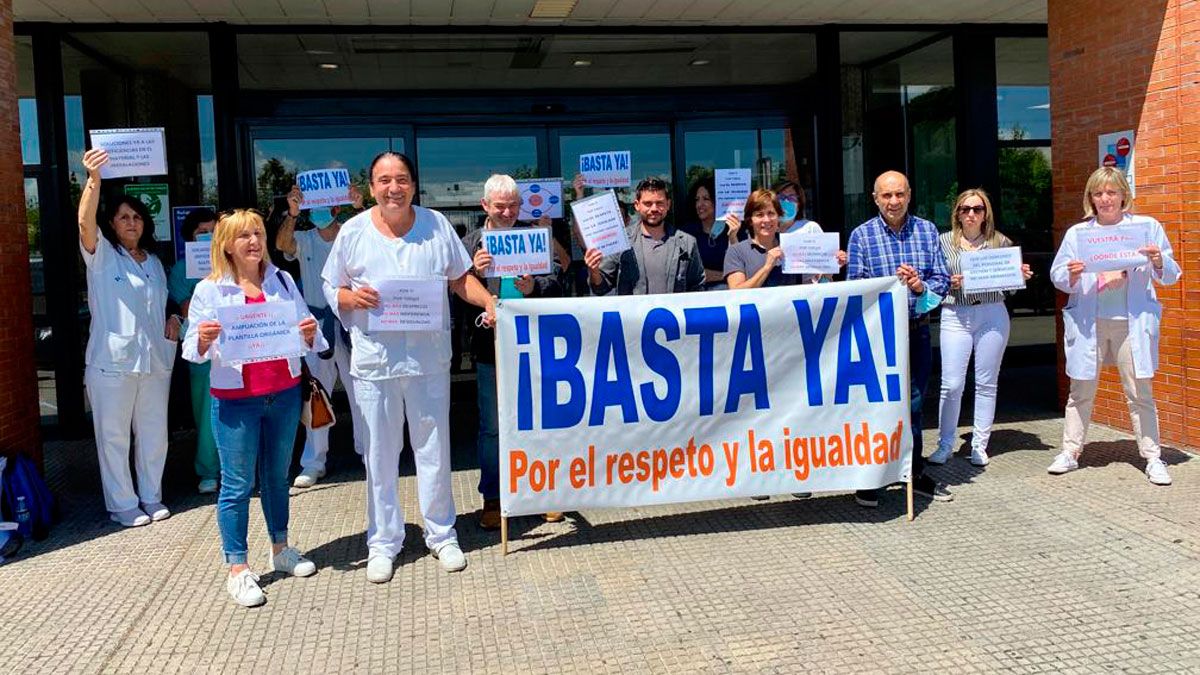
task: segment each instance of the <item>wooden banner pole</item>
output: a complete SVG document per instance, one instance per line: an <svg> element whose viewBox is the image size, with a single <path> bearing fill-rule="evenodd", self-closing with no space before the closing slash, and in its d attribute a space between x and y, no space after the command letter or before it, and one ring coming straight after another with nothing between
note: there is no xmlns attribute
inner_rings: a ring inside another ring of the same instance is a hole
<svg viewBox="0 0 1200 675"><path fill-rule="evenodd" d="M907 519L911 523L914 519L914 501L913 480L911 476L909 480L906 484Z"/></svg>
<svg viewBox="0 0 1200 675"><path fill-rule="evenodd" d="M506 556L508 552L508 520L507 516L502 515L500 524L501 534L501 552L502 556ZM911 497L910 499L910 521L911 519Z"/></svg>

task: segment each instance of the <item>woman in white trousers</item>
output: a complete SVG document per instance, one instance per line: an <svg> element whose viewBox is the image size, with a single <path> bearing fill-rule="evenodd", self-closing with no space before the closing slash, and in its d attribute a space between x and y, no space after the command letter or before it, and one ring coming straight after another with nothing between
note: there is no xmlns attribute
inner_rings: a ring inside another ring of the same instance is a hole
<svg viewBox="0 0 1200 675"><path fill-rule="evenodd" d="M103 218L97 219L102 166L109 160L106 151L92 148L82 158L88 177L82 192L78 214L80 246L87 272L88 298L91 319L86 358L85 384L91 407L105 503L111 519L129 528L168 518L171 512L162 504L161 483L168 448L167 411L171 374L181 322L179 316L166 317L168 288L166 272L154 251L153 221L147 209L136 197L120 196L108 203ZM128 465L132 437L137 478L136 490Z"/></svg>
<svg viewBox="0 0 1200 675"><path fill-rule="evenodd" d="M1172 481L1161 459L1157 413L1152 394L1152 380L1158 364L1158 343L1162 309L1154 291L1154 281L1164 286L1176 283L1182 274L1162 225L1155 219L1130 213L1132 202L1129 184L1122 172L1109 166L1095 170L1086 185L1082 203L1086 220L1071 227L1064 236L1050 271L1053 284L1070 297L1062 312L1067 374L1071 383L1065 414L1062 450L1047 471L1052 474L1064 474L1077 468L1093 407L1102 363L1116 363L1130 412L1132 427L1149 482L1168 486ZM1143 232L1148 243L1138 251L1143 257L1124 269L1107 271L1087 269L1078 239L1105 227L1123 226Z"/></svg>
<svg viewBox="0 0 1200 675"><path fill-rule="evenodd" d="M975 400L970 462L977 467L989 463L987 449L995 413L998 374L1011 329L1003 292L964 293L961 256L963 252L1009 247L1013 242L995 229L994 215L989 198L982 189L970 189L959 194L952 215L952 230L939 236L939 240L951 279L950 292L943 301L940 324L940 340L942 380L939 408L939 441L937 450L926 460L933 464L944 464L953 454L968 366L973 353L975 358ZM1033 276L1028 264L1022 264L1022 272L1026 279Z"/></svg>

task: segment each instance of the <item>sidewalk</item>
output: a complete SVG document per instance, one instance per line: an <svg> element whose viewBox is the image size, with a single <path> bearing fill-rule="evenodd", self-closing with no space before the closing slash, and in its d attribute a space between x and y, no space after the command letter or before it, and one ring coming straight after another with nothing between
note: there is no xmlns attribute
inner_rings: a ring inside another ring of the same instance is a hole
<svg viewBox="0 0 1200 675"><path fill-rule="evenodd" d="M902 490L890 490L877 511L860 509L846 495L730 501L578 513L555 525L533 518L514 519L510 556L500 557L498 536L475 528L479 500L472 440L474 410L456 403L454 487L460 515L458 533L471 566L454 576L443 572L421 543L411 462L401 467L401 494L410 526L405 550L392 583L376 586L365 581L364 475L345 438L336 439L331 477L292 499L292 537L320 567L310 580L263 575L269 604L252 611L235 606L225 593L212 496L197 496L190 470L190 437L178 438L167 471L166 497L176 515L160 524L125 531L108 521L100 495L94 447L89 441L47 446L49 481L63 500L65 520L47 541L29 544L15 561L0 568L0 671L7 672L718 672L1013 672L1180 671L1200 669L1200 515L1200 462L1178 451L1165 451L1176 485L1156 488L1145 479L1133 442L1116 431L1094 426L1082 470L1059 478L1045 474L1062 432L1059 416L1007 400L992 441L993 463L981 472L960 456L933 472L952 486L954 502L934 504L918 497L916 522L904 521ZM251 563L264 570L267 545L257 498L251 508ZM1014 381L1000 384L1009 399L1029 398Z"/></svg>

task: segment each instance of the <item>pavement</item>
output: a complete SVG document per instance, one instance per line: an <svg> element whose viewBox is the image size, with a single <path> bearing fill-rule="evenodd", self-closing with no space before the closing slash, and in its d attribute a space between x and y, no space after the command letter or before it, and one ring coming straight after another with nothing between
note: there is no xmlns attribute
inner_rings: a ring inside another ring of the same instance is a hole
<svg viewBox="0 0 1200 675"><path fill-rule="evenodd" d="M48 481L61 499L64 518L46 541L30 543L0 571L0 672L348 672L642 673L945 672L1200 672L1200 516L1200 461L1176 448L1164 451L1176 485L1156 488L1146 480L1133 441L1122 433L1095 425L1079 471L1057 478L1046 473L1061 434L1061 416L1053 408L1053 369L1016 366L1005 369L991 464L981 471L960 455L932 472L954 490L954 501L934 504L918 496L915 522L905 522L902 490L889 490L877 511L862 509L847 495L724 501L572 513L562 524L515 518L509 556L501 557L498 535L476 528L478 466L473 457L474 398L461 390L454 406L454 489L460 515L458 532L470 566L456 575L443 572L421 543L412 465L407 453L401 465L401 496L409 524L406 547L392 582L378 586L365 581L365 490L362 470L343 430L336 430L330 477L291 498L292 540L318 564L318 574L305 580L262 574L268 603L252 610L235 606L226 593L212 495L196 495L189 432L175 435L164 486L172 518L143 528L123 529L107 520L92 442L55 442L46 446ZM250 507L251 563L264 571L268 546L257 498Z"/></svg>

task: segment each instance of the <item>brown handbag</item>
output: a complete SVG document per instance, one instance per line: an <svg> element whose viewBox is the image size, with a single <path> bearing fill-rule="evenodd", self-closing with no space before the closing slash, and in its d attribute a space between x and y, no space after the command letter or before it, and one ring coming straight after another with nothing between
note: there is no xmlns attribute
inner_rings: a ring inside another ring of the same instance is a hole
<svg viewBox="0 0 1200 675"><path fill-rule="evenodd" d="M317 378L313 377L306 363L302 362L301 387L302 404L301 409L301 422L307 429L314 430L321 429L335 424L336 418L330 398L324 387Z"/></svg>

